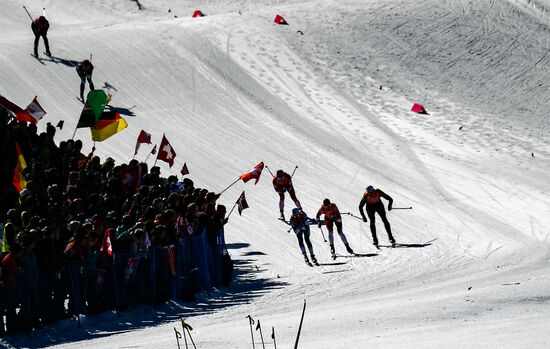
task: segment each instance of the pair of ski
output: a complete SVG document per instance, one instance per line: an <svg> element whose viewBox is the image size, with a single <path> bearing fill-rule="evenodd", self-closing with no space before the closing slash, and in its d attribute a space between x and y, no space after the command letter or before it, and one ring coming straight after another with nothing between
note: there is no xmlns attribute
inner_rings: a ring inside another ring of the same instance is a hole
<svg viewBox="0 0 550 349"><path fill-rule="evenodd" d="M304 255L305 262L308 266L313 267L314 265L316 266L320 266L316 258L312 257L312 260L310 261L307 256L308 255Z"/></svg>
<svg viewBox="0 0 550 349"><path fill-rule="evenodd" d="M384 245L372 244L374 245L376 249L381 250L381 247L394 248L395 248L399 245L395 242L391 242L391 245L388 246Z"/></svg>
<svg viewBox="0 0 550 349"><path fill-rule="evenodd" d="M33 53L30 54L30 55L35 58L39 60L42 59L44 59L37 55L36 55ZM49 58L51 61L52 57L51 53L48 54L47 52L43 52L43 54Z"/></svg>

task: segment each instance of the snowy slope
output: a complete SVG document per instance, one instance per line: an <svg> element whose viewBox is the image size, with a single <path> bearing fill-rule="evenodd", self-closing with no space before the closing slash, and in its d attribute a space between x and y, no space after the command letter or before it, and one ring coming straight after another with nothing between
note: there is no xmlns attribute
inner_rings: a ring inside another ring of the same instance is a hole
<svg viewBox="0 0 550 349"><path fill-rule="evenodd" d="M9 0L2 3L0 41L0 93L25 106L36 94L48 113L46 121L66 120L58 139L71 137L81 106L75 99L79 81L70 63L93 54L95 86L110 84L117 88L112 104L127 115L129 127L119 135L96 145L98 154L126 162L131 156L138 131L145 129L158 141L164 132L178 153L173 170L161 163L163 174L176 173L185 160L197 185L220 191L241 173L262 160L274 169L299 167L294 181L301 204L311 216L327 196L343 210L355 212L364 187L370 183L392 195L396 206L414 206L413 211L392 211L389 216L397 241L421 247L374 250L367 224L346 216L345 231L355 251L373 255L363 258L338 258L338 264L312 269L303 264L295 239L277 219L277 202L266 172L258 185L240 183L222 195L221 202L231 206L244 188L251 208L241 217L232 216L226 235L240 269L239 285L206 304L190 305L182 313L195 328L194 335L200 348L250 348L246 315L260 318L264 327L275 326L280 347L292 346L303 299L309 300L300 348L378 347L382 348L547 347L550 301L548 236L550 232L548 101L549 57L547 1L335 1L142 1L142 12L130 1L30 1L26 4L37 14L45 6L52 26L49 36L55 60L39 62L32 57L32 35L19 1ZM7 341L15 346L120 347L174 347L172 323L157 320L138 325L139 311L123 315L117 328L107 314L89 322L82 331L62 325L29 339L17 338ZM330 263L328 247L316 231L312 237L320 262ZM408 112L413 102L424 103L430 115L418 115ZM277 12L285 17L291 26L276 26L271 22ZM87 130L79 129L75 135L91 147ZM196 7L210 16L193 20L189 16ZM383 226L379 225L379 239L386 242ZM122 334L124 322L134 330ZM344 248L335 236L337 253ZM137 159L145 159L145 146Z"/></svg>

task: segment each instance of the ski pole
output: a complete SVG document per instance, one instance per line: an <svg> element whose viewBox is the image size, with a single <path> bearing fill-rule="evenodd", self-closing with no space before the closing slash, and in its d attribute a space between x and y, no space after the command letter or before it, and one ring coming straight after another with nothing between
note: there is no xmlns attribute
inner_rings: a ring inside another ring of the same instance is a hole
<svg viewBox="0 0 550 349"><path fill-rule="evenodd" d="M265 167L271 175L273 178L274 176L272 172L268 166L266 165Z"/></svg>
<svg viewBox="0 0 550 349"><path fill-rule="evenodd" d="M414 209L411 207L396 207L392 208L392 210L401 210Z"/></svg>
<svg viewBox="0 0 550 349"><path fill-rule="evenodd" d="M254 321L250 315L247 316L247 317L249 320L250 329L252 341L253 349L255 349L255 346L253 334L253 330L252 326L254 323Z"/></svg>
<svg viewBox="0 0 550 349"><path fill-rule="evenodd" d="M296 165L290 177L292 178L296 171L298 167L297 165Z"/></svg>
<svg viewBox="0 0 550 349"><path fill-rule="evenodd" d="M319 228L321 232L324 242L326 243L327 241L324 235L323 230L321 226L319 226Z"/></svg>
<svg viewBox="0 0 550 349"><path fill-rule="evenodd" d="M344 214L348 215L354 218L361 220L363 220L362 218L357 216L350 212L345 212Z"/></svg>
<svg viewBox="0 0 550 349"><path fill-rule="evenodd" d="M31 20L32 21L34 21L28 10L24 4L23 7L27 14Z"/></svg>

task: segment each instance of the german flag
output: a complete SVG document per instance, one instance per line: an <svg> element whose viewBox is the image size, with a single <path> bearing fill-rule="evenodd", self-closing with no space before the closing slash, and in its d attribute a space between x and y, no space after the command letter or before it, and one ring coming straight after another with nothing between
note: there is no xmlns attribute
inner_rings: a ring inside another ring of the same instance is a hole
<svg viewBox="0 0 550 349"><path fill-rule="evenodd" d="M20 147L16 142L17 160L16 165L14 169L13 184L18 191L19 192L26 188L27 183L23 174L23 172L27 166Z"/></svg>
<svg viewBox="0 0 550 349"><path fill-rule="evenodd" d="M122 118L118 112L104 112L100 117L100 118L93 127L90 127L91 132L92 140L100 142L105 140L126 128L128 125L124 118Z"/></svg>

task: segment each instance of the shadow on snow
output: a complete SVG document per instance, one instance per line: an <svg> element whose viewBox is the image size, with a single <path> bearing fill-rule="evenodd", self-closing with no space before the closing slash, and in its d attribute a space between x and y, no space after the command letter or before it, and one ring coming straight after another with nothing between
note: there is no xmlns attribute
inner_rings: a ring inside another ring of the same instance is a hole
<svg viewBox="0 0 550 349"><path fill-rule="evenodd" d="M222 288L208 299L191 302L172 301L157 307L146 305L140 305L123 312L117 317L113 312L109 312L90 316L82 319L82 328L76 328L76 320L64 320L51 327L47 327L33 332L29 335L22 334L9 338L4 338L0 346L38 348L70 342L75 342L105 337L179 320L181 317L190 318L196 316L215 312L225 308L249 303L274 289L284 288L288 283L275 279L257 278L258 270L252 261L234 260L234 280L231 288ZM232 244L236 245L248 245L246 244Z"/></svg>

